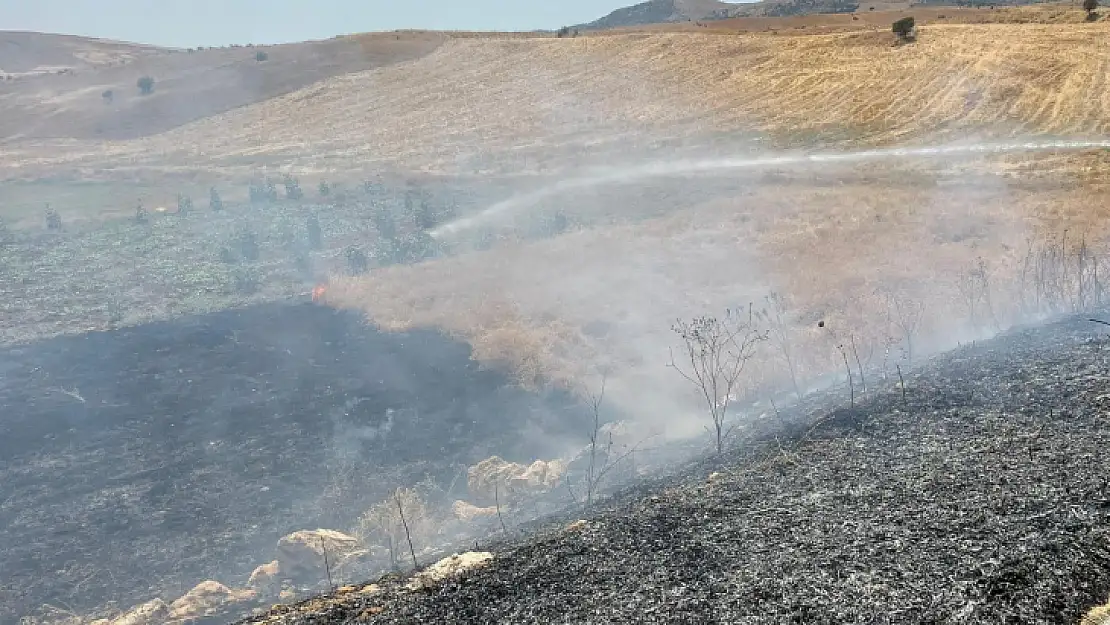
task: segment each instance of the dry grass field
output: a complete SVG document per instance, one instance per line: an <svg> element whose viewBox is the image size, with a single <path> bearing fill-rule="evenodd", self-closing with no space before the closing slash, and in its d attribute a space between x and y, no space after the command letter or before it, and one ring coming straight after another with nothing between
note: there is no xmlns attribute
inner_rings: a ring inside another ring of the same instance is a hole
<svg viewBox="0 0 1110 625"><path fill-rule="evenodd" d="M44 179L144 188L170 180L166 194L216 181L242 183L257 173L296 172L308 186L318 179L360 181L381 171L474 176L516 176L524 189L622 151L631 163L653 141L704 136L731 138L740 151L821 146L825 149L1032 137L1102 138L1110 129L1108 21L1085 22L1078 6L1052 5L998 10L934 8L792 18L740 18L706 25L680 24L562 39L546 36L406 33L352 37L273 50L269 63L294 63L313 46L359 48L350 62L306 63L299 80L313 84L252 91L253 102L182 115L128 139L93 140L79 120L65 123L69 136L8 137L0 146L0 171L5 179ZM899 335L880 287L928 306L919 339L939 346L975 336L1004 319L972 327L950 322L971 313L962 285L980 257L990 267L994 317L1010 315L1019 305L1018 277L1031 241L1082 231L1090 242L1105 228L1110 157L1103 150L1063 154L1014 154L960 162L908 161L748 172L715 198L683 202L683 181L669 185L663 215L637 216L639 198L628 188L581 191L522 211L573 207L590 225L540 242L509 241L486 251L377 271L368 277L334 279L326 296L333 305L363 309L384 327L442 326L473 344L479 361L509 365L525 384L580 383L591 367L610 367L616 387L661 415L675 408L666 368L672 318L719 311L778 291L788 296L804 362L816 374L837 362L836 345L853 338L876 360ZM0 107L29 111L42 102L75 102L77 92L26 87L0 100ZM58 105L58 119L91 120L102 84L88 77L82 104ZM907 13L917 15L922 33L913 45L893 46L888 23ZM194 100L183 83L160 96L187 108ZM180 60L211 53L232 64L228 50L169 55ZM781 376L770 353L759 376ZM829 318L831 334L812 325Z"/></svg>
<svg viewBox="0 0 1110 625"><path fill-rule="evenodd" d="M261 168L287 168L307 174L359 176L378 167L468 173L524 163L534 168L549 167L554 147L588 149L592 142L624 136L674 136L698 130L759 132L809 145L817 138L859 144L927 140L981 134L1049 133L1081 135L1106 132L1110 97L1105 89L1107 22L1084 23L1078 8L1050 7L992 11L952 10L945 20L924 19L921 40L912 46L892 47L888 23L901 13L871 14L847 31L816 34L810 30L851 20L849 15L744 19L779 20L783 27L771 33L735 33L719 27L691 33L686 25L669 30L595 35L571 39L475 36L453 38L420 57L414 47L403 62L326 79L284 95L258 94L259 103L202 118L171 130L128 141L91 140L84 130L51 140L6 141L0 150L6 177L25 177L60 171L79 172L82 177L133 180L151 176L246 176ZM196 98L168 91L163 96L188 110ZM82 107L100 108L99 84ZM45 94L23 94L29 105L41 106ZM794 20L808 20L814 27L793 29Z"/></svg>

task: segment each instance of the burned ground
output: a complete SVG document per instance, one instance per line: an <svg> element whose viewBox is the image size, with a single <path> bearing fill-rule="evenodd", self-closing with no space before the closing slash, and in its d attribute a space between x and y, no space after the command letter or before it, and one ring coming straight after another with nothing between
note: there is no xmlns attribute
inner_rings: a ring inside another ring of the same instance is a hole
<svg viewBox="0 0 1110 625"><path fill-rule="evenodd" d="M507 385L501 374L477 368L467 347L430 331L380 335L359 316L309 304L264 304L223 312L75 336L64 336L4 349L0 354L0 524L0 622L9 623L47 603L82 612L112 601L122 609L157 596L174 598L205 578L241 585L253 567L271 558L276 540L285 532L321 526L347 527L366 502L377 502L393 488L410 485L430 475L446 487L462 467L494 454L528 461L554 452L541 444L581 430L575 405L559 394L535 395ZM345 461L349 483L335 498L336 463Z"/></svg>
<svg viewBox="0 0 1110 625"><path fill-rule="evenodd" d="M574 513L497 548L493 562L424 593L406 593L387 580L384 594L350 594L274 610L268 623L573 623L646 622L732 623L975 622L1075 623L1087 608L1105 601L1110 585L1110 481L1105 469L1110 341L1093 325L1079 318L1038 329L1019 331L947 354L908 375L905 397L890 378L852 409L845 397L815 397L792 413L751 426L742 444L723 458L695 463L672 475L624 491L598 509L584 528L563 529Z"/></svg>

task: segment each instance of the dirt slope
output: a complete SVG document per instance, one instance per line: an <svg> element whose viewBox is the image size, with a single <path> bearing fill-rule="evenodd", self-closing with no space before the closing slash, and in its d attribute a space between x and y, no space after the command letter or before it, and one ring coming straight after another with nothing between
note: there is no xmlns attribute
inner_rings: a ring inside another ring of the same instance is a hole
<svg viewBox="0 0 1110 625"><path fill-rule="evenodd" d="M326 78L417 58L436 48L444 39L443 35L424 33L386 34L263 47L233 47L192 51L156 48L126 44L107 44L95 40L30 33L7 33L0 38L0 69L65 66L69 70L60 74L25 75L8 82L0 95L0 141L32 141L42 139L130 139L159 133L189 122L285 94ZM155 79L154 93L142 96L135 84L143 75ZM264 62L255 59L259 51L268 56ZM102 96L110 90L111 100Z"/></svg>

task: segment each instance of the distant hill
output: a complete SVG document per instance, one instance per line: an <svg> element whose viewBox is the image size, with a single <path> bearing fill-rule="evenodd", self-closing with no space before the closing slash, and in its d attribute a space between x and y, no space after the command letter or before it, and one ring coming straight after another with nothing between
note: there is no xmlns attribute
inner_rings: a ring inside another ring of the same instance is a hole
<svg viewBox="0 0 1110 625"><path fill-rule="evenodd" d="M67 73L124 64L143 56L166 51L153 46L73 36L19 31L0 31L0 79Z"/></svg>
<svg viewBox="0 0 1110 625"><path fill-rule="evenodd" d="M738 5L712 0L647 0L649 1L616 10L606 16L587 24L578 25L577 28L594 30L672 22L693 21L705 19L722 19L732 16Z"/></svg>
<svg viewBox="0 0 1110 625"><path fill-rule="evenodd" d="M852 13L860 9L860 0L764 0L748 3L727 3L714 0L650 0L617 10L597 20L575 26L581 30L596 30L691 21L709 21L740 17L781 17L820 14ZM972 7L1002 6L1018 6L1032 4L1042 4L1045 0L913 0L904 3L896 2L902 9L915 5ZM868 5L882 5L881 8L890 8L891 0L879 0Z"/></svg>
<svg viewBox="0 0 1110 625"><path fill-rule="evenodd" d="M165 131L199 119L296 91L320 80L420 58L436 49L448 38L440 33L416 32L377 33L271 46L241 45L190 50L174 49L64 35L28 32L0 31L0 84L4 98L0 110L0 141L21 138L132 139ZM138 78L148 76L155 80L153 93L142 95L136 87Z"/></svg>

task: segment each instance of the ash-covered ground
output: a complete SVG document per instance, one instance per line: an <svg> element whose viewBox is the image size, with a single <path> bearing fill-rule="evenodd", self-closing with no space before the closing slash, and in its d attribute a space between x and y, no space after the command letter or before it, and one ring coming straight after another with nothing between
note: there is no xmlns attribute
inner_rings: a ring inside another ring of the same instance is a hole
<svg viewBox="0 0 1110 625"><path fill-rule="evenodd" d="M851 408L848 396L814 396L801 405L746 428L739 445L720 458L702 461L623 491L588 514L572 511L496 545L492 562L421 592L404 591L398 578L380 579L381 593L349 592L274 610L249 622L278 624L401 623L1075 623L1089 607L1105 602L1110 586L1110 478L1105 461L1110 430L1110 341L1103 327L1076 318L1039 328L1018 331L944 355L907 374L904 396L895 379L869 379L873 390ZM581 517L589 522L571 529L567 523Z"/></svg>
<svg viewBox="0 0 1110 625"><path fill-rule="evenodd" d="M395 489L430 477L446 490L454 480L463 497L467 480L456 481L460 470L491 455L528 462L561 451L548 448L582 432L587 412L563 395L533 395L471 361L469 347L430 331L380 335L358 315L311 304L261 305L104 332L59 337L0 350L0 623L14 623L46 604L84 614L113 604L122 610L155 597L177 597L205 578L241 585L255 566L271 559L277 538L294 530L321 527L349 527L357 515Z"/></svg>

